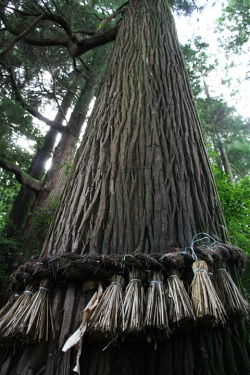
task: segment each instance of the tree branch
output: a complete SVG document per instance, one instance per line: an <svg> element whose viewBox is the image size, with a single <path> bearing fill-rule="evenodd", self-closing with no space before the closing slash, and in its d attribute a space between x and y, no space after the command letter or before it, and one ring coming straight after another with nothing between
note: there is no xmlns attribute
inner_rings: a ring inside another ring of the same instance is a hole
<svg viewBox="0 0 250 375"><path fill-rule="evenodd" d="M45 13L39 16L24 30L17 29L10 23L4 12L4 8L0 12L0 17L6 29L11 34L17 36L0 54L2 56L12 49L17 42L22 39L29 45L44 47L53 46L62 46L67 48L71 57L75 58L95 48L99 47L115 40L118 30L118 26L101 34L97 33L92 37L88 39L85 39L81 37L77 37L75 32L71 28L69 22L65 19L56 15ZM48 20L64 29L66 34L65 38L38 39L28 38L25 36L32 31L41 20ZM121 9L126 3L116 11L113 15L108 17L102 21L102 25L108 20L116 16L121 13ZM84 33L86 36L89 32Z"/></svg>
<svg viewBox="0 0 250 375"><path fill-rule="evenodd" d="M71 57L78 57L83 54L84 54L90 50L95 49L93 48L99 47L115 40L118 32L119 26L117 26L101 34L95 35L94 37L87 39L82 40L81 42L76 45L72 45L69 49L69 54L70 52Z"/></svg>
<svg viewBox="0 0 250 375"><path fill-rule="evenodd" d="M24 31L11 41L11 43L1 52L0 53L0 57L1 57L7 54L15 45L18 41L22 39L33 30L33 29L39 22L45 18L45 15L41 15L35 19Z"/></svg>
<svg viewBox="0 0 250 375"><path fill-rule="evenodd" d="M36 18L24 31L16 28L9 22L7 17L5 16L4 11L0 11L0 17L6 29L11 34L17 37L12 41L8 47L0 53L0 57L1 56L5 55L19 40L23 39L26 43L30 45L43 47L52 46L62 46L67 48L69 52L71 57L75 58L95 48L106 44L115 40L117 33L119 27L117 26L112 29L100 34L101 33L95 33L93 37L88 39L85 39L77 37L75 32L71 28L69 22L63 18L59 16L51 14L43 14ZM49 39L42 39L26 38L26 35L31 32L34 28L41 20L47 20L63 28L67 36L68 37L62 38L58 37ZM86 35L89 35L89 32L82 32ZM116 10L118 11L114 13L117 15L120 11Z"/></svg>
<svg viewBox="0 0 250 375"><path fill-rule="evenodd" d="M232 164L230 162L230 166L235 169L236 172L243 178L246 176L237 168Z"/></svg>
<svg viewBox="0 0 250 375"><path fill-rule="evenodd" d="M60 132L66 131L67 128L57 121L51 120L42 115L40 112L33 108L29 106L25 100L22 96L20 91L16 83L14 74L12 68L7 68L10 73L11 80L14 91L15 91L16 99L18 101L21 103L22 107L26 108L29 113L47 125L59 131Z"/></svg>
<svg viewBox="0 0 250 375"><path fill-rule="evenodd" d="M83 39L74 44L70 39L66 38L42 39L33 39L25 38L24 41L29 45L37 46L41 47L60 46L67 48L71 57L74 58L78 57L84 54L93 49L109 43L115 40L118 32L119 26L117 26L105 32L100 34L96 34L91 38L87 39Z"/></svg>
<svg viewBox="0 0 250 375"><path fill-rule="evenodd" d="M50 61L49 60L47 55L46 53L46 57L49 68L49 70L53 80L53 95L56 102L60 111L62 114L67 125L68 126L67 118L66 117L61 107L57 97L56 94L56 78L51 67Z"/></svg>
<svg viewBox="0 0 250 375"><path fill-rule="evenodd" d="M20 184L25 185L35 192L37 192L41 190L42 186L42 182L39 181L33 178L28 174L22 170L19 166L12 162L5 159L0 158L0 167L1 167L8 171L13 173L16 177L17 180Z"/></svg>
<svg viewBox="0 0 250 375"><path fill-rule="evenodd" d="M59 46L66 47L67 49L73 44L69 39L65 37L66 38L57 38L47 39L49 38L43 39L33 39L25 38L24 40L26 44L39 47L44 47Z"/></svg>
<svg viewBox="0 0 250 375"><path fill-rule="evenodd" d="M124 12L124 7L126 7L128 3L128 1L125 3L114 12L103 19L102 20L100 24L99 25L98 29L99 29L103 28L106 23L115 18L120 14Z"/></svg>

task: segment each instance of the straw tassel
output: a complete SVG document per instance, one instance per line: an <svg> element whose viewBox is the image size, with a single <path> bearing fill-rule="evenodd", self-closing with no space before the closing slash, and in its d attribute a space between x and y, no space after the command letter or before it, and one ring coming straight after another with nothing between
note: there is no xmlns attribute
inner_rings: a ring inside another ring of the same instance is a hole
<svg viewBox="0 0 250 375"><path fill-rule="evenodd" d="M194 274L194 278L191 285L191 289L192 301L194 310L197 320L201 321L208 324L216 325L220 323L225 325L227 316L224 308L220 299L219 298L213 285L209 274L208 273L208 267L205 261L195 261L192 266Z"/></svg>
<svg viewBox="0 0 250 375"><path fill-rule="evenodd" d="M34 289L30 286L27 286L26 290L18 297L11 307L7 310L5 314L2 314L0 321L0 337L5 338L5 343L7 338L10 340L15 337L18 331L18 326L20 323L26 310L29 305L31 300L34 293Z"/></svg>
<svg viewBox="0 0 250 375"><path fill-rule="evenodd" d="M45 340L48 341L49 337L49 326L51 326L53 337L54 339L54 328L53 324L51 307L49 299L49 294L50 290L48 289L49 285L49 281L45 278L40 284L39 290L35 293L32 299L29 307L26 312L25 321L28 323L20 327L20 333L23 333L26 337L26 342L40 341L45 335ZM22 328L25 327L25 329Z"/></svg>
<svg viewBox="0 0 250 375"><path fill-rule="evenodd" d="M147 298L145 318L145 325L148 333L147 338L148 341L156 340L165 338L169 337L170 333L168 317L166 300L167 296L167 292L163 282L164 276L159 272L152 271L152 274L150 283L147 294Z"/></svg>
<svg viewBox="0 0 250 375"><path fill-rule="evenodd" d="M138 271L130 271L129 274L129 282L124 293L123 301L124 307L124 322L123 331L126 333L138 333L142 330L143 326L144 310L144 289L141 280L138 275L140 275Z"/></svg>
<svg viewBox="0 0 250 375"><path fill-rule="evenodd" d="M97 307L90 318L89 322L88 331L92 335L97 336L101 338L114 338L120 334L124 327L124 313L122 295L125 282L123 276L119 275L114 275L111 280L111 282L103 294L101 299Z"/></svg>
<svg viewBox="0 0 250 375"><path fill-rule="evenodd" d="M16 293L12 295L6 304L6 305L3 306L0 310L0 319L1 321L2 317L6 315L7 313L12 307L16 301L19 297L20 295L17 293Z"/></svg>
<svg viewBox="0 0 250 375"><path fill-rule="evenodd" d="M216 281L216 289L219 296L224 306L227 313L230 317L236 316L237 317L249 319L249 306L248 302L244 299L229 273L225 268L218 268L215 273Z"/></svg>
<svg viewBox="0 0 250 375"><path fill-rule="evenodd" d="M168 304L169 318L169 322L173 324L176 327L185 327L189 326L189 323L194 323L196 319L193 309L191 301L187 293L183 282L180 278L177 270L171 270L170 275L167 280L168 290L167 300Z"/></svg>

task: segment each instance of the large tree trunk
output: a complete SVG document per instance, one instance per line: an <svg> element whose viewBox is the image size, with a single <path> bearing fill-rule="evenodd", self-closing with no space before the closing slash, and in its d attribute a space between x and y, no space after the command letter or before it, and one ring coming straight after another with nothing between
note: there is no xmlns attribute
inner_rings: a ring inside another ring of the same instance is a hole
<svg viewBox="0 0 250 375"><path fill-rule="evenodd" d="M44 255L52 254L97 252L103 254L125 254L137 251L148 253L163 253L169 246L190 247L193 235L204 231L225 241L224 221L204 145L197 116L176 34L174 24L167 0L130 0L126 13L122 21L112 57L82 144L79 150L63 195L61 204L54 219L43 250ZM102 351L106 344L85 339L81 361L81 375L143 375L241 375L250 373L249 355L245 346L243 333L233 325L228 327L200 328L193 332L175 333L168 341L158 342L157 348L145 340L120 343L118 347L109 346L106 350ZM75 354L73 350L63 354L61 350L65 341L78 326L81 316L80 312L91 297L92 292L82 293L79 283L72 281L61 285L57 284L52 296L56 336L55 340L17 347L15 353L11 349L3 358L1 374L17 375L67 375L72 373Z"/></svg>
<svg viewBox="0 0 250 375"><path fill-rule="evenodd" d="M44 252L61 253L72 251L79 253L95 251L106 254L115 253L130 253L136 250L144 252L162 252L169 246L190 246L193 236L199 232L205 232L224 240L225 236L223 229L225 225L206 152L197 115L175 29L166 1L157 5L149 1L131 2L117 38L115 48L102 84L98 103L91 118L63 200L66 204L61 205L44 247Z"/></svg>

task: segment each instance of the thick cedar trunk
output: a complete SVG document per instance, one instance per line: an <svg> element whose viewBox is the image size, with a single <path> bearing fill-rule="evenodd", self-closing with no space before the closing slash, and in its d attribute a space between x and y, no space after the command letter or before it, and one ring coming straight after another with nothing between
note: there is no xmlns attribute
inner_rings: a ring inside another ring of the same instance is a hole
<svg viewBox="0 0 250 375"><path fill-rule="evenodd" d="M67 187L61 205L44 248L44 252L55 253L62 253L70 251L81 253L96 251L100 253L130 253L137 250L141 252L162 252L169 246L190 246L193 236L201 231L225 240L223 218L207 156L187 76L174 25L166 2L134 1L128 9L116 41L116 45L101 87L98 104L94 110Z"/></svg>
<svg viewBox="0 0 250 375"><path fill-rule="evenodd" d="M22 230L25 224L29 214L32 205L37 195L31 189L26 186L22 186L15 201L9 217L10 223L6 229L6 233L7 237L11 237L15 236L17 230ZM50 128L44 139L44 144L42 148L38 150L33 160L28 172L30 176L38 180L41 180L45 172L45 168L46 164L50 157L56 141L56 138L59 133L56 129ZM62 103L61 110L59 110L55 118L55 121L62 122L64 118L63 113L67 113L71 103L73 96L71 92L68 92L65 97Z"/></svg>
<svg viewBox="0 0 250 375"><path fill-rule="evenodd" d="M196 232L205 231L212 235L217 235L224 241L224 222L204 146L197 117L176 35L174 24L167 2L163 0L131 0L121 24L114 51L94 110L63 195L62 203L53 222L43 252L60 254L69 251L83 252L94 251L102 253L130 253L136 250L143 252L162 252L171 245L188 246ZM111 345L104 351L106 344L85 339L81 359L81 375L165 375L250 375L249 354L245 348L243 331L238 332L236 326L214 328L204 327L192 332L178 332L166 341L158 342L156 350L153 343L125 341L116 347ZM16 348L15 355L11 349L4 357L1 374L16 375L67 375L72 374L75 357L74 349L62 354L61 349L66 340L79 324L83 307L91 297L92 292L82 293L81 287L72 281L55 287L52 297L56 336L56 340Z"/></svg>
<svg viewBox="0 0 250 375"><path fill-rule="evenodd" d="M47 231L47 227L38 233L35 225L36 221L40 222L45 215L51 217L59 200L68 176L68 169L70 169L75 153L77 144L89 107L90 103L94 96L96 86L94 76L90 75L79 95L73 111L70 117L68 124L69 131L62 133L61 138L53 154L52 163L51 167L48 171L44 179L43 188L36 194L36 198L31 210L32 215L25 225L24 231L25 243L30 249L35 240L37 246L37 240L42 245Z"/></svg>

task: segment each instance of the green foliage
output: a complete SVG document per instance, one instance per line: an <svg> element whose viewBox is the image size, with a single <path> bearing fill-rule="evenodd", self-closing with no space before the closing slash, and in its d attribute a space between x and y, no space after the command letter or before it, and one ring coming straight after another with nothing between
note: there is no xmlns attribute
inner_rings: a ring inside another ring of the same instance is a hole
<svg viewBox="0 0 250 375"><path fill-rule="evenodd" d="M26 254L26 257L33 257L39 254L41 250L44 241L51 222L54 214L58 206L60 200L60 196L54 196L53 199L49 199L49 201L46 207L39 208L33 215L31 219L31 224L34 235L32 238L32 244L28 243L28 248L31 249L32 247L32 253ZM25 248L25 239L21 242L23 242Z"/></svg>
<svg viewBox="0 0 250 375"><path fill-rule="evenodd" d="M21 147L22 142L25 142L27 138L35 145L38 147L42 144L42 137L40 132L32 122L32 116L28 114L21 104L5 97L0 101L0 156L12 161L16 161L25 168L31 159L32 153L25 148L27 147ZM32 150L32 146L30 146L30 150Z"/></svg>
<svg viewBox="0 0 250 375"><path fill-rule="evenodd" d="M19 103L17 103L6 97L0 102L0 157L8 160L20 165L24 171L28 171L30 163L34 154L34 148L40 146L42 142L42 137L40 131L32 123L32 118ZM16 180L13 174L5 171L0 168L0 233L5 226L7 220L15 198L20 188L20 184ZM28 151L25 146L28 138L31 143Z"/></svg>
<svg viewBox="0 0 250 375"><path fill-rule="evenodd" d="M232 169L234 179L237 180L241 179L244 175L250 175L250 146L249 142L250 130L250 119L245 119L238 115L234 108L227 105L225 101L221 99L207 97L209 98L196 98L196 104L204 133L207 142L210 146L210 150L214 151L214 153L209 155L215 163L222 169L220 158L220 142L222 141L230 164ZM221 133L221 139L218 141L218 133Z"/></svg>
<svg viewBox="0 0 250 375"><path fill-rule="evenodd" d="M2 231L0 231L0 296L1 294L1 287L8 279L10 275L10 266L12 262L13 258L14 253L17 261L19 257L23 256L20 253L20 246L17 239L8 239L4 236ZM12 264L12 270L16 265L17 264Z"/></svg>
<svg viewBox="0 0 250 375"><path fill-rule="evenodd" d="M218 66L218 59L214 56L207 53L208 47L209 49L209 44L203 41L202 41L201 37L196 37L191 41L182 46L182 51L185 59L186 65L194 96L197 97L201 95L204 90L206 91L205 79L209 74L213 70Z"/></svg>
<svg viewBox="0 0 250 375"><path fill-rule="evenodd" d="M216 183L223 208L225 217L227 224L228 229L231 243L236 245L243 249L250 257L250 249L249 245L250 241L250 178L247 176L243 178L234 185L229 181L228 176L219 170L215 167L213 167L213 171L215 176Z"/></svg>
<svg viewBox="0 0 250 375"><path fill-rule="evenodd" d="M2 233L8 220L8 217L14 201L17 194L20 188L20 184L17 182L15 178L13 178L11 174L0 169L0 234Z"/></svg>
<svg viewBox="0 0 250 375"><path fill-rule="evenodd" d="M173 11L178 14L183 14L187 16L191 15L194 10L196 10L201 11L203 8L206 2L207 1L203 1L203 6L199 4L201 3L200 1L198 6L198 3L196 1L190 0L169 0L169 3Z"/></svg>
<svg viewBox="0 0 250 375"><path fill-rule="evenodd" d="M250 22L250 14L249 10L250 6L250 0L229 0L222 10L222 16L218 20L218 32L229 31L223 39L221 38L222 45L226 48L228 52L233 52L238 54L242 50L242 46L248 45L250 34L250 30L249 26Z"/></svg>
<svg viewBox="0 0 250 375"><path fill-rule="evenodd" d="M227 153L233 169L236 175L240 175L241 177L245 175L249 175L250 173L250 144L248 139L246 138L241 140L240 137L240 133L229 145L228 143L228 148Z"/></svg>

